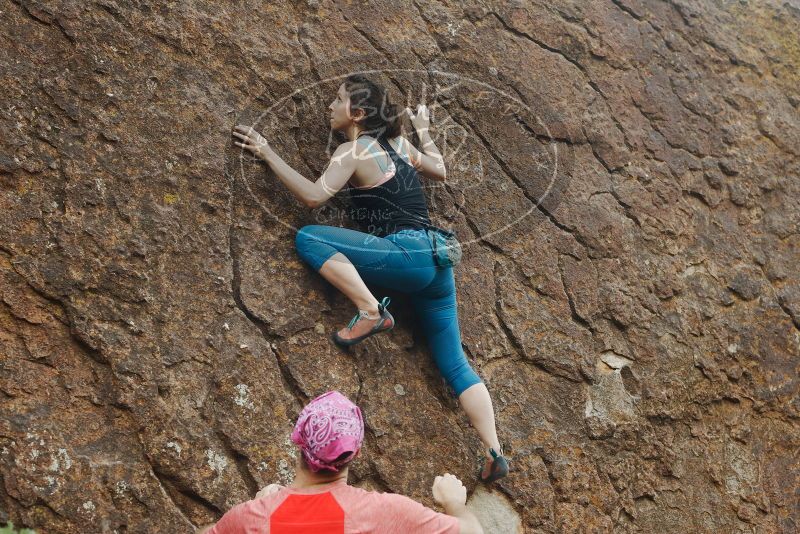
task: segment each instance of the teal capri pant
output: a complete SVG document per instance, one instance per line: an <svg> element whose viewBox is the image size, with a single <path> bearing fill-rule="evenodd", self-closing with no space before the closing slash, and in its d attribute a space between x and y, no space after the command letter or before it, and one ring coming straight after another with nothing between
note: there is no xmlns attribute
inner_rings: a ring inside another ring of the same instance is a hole
<svg viewBox="0 0 800 534"><path fill-rule="evenodd" d="M444 268L435 265L429 239L424 229L404 229L383 238L346 228L318 225L309 225L300 229L296 236L296 248L300 257L316 271L337 252L343 254L355 267L366 284L380 286L408 294L418 317L438 369L456 395L481 381L470 365L463 351L457 315L456 292L452 267Z"/></svg>

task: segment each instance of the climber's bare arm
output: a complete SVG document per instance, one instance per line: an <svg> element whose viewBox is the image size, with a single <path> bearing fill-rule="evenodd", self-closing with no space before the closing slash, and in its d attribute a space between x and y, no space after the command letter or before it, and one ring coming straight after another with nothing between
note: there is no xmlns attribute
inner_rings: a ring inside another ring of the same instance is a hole
<svg viewBox="0 0 800 534"><path fill-rule="evenodd" d="M420 103L417 107L416 113L409 108L405 109L419 138L421 151L417 150L411 143L407 143L409 155L413 164L422 175L430 179L438 181L446 181L446 170L443 157L442 156L429 134L430 122L429 112L427 106Z"/></svg>
<svg viewBox="0 0 800 534"><path fill-rule="evenodd" d="M279 156L272 149L263 137L249 126L237 125L234 130L233 135L242 141L233 144L249 150L268 164L283 183L302 203L311 208L315 208L323 204L337 193L347 182L355 171L356 163L352 148L352 142L344 143L338 147L321 177L315 182L310 181L292 168Z"/></svg>
<svg viewBox="0 0 800 534"><path fill-rule="evenodd" d="M321 205L334 196L349 180L355 172L357 165L357 159L354 153L354 143L351 141L340 144L332 156L330 161L327 167L321 176L314 184L316 188L316 194L309 206L313 208Z"/></svg>
<svg viewBox="0 0 800 534"><path fill-rule="evenodd" d="M433 141L431 140L427 131L418 134L424 151L427 143L427 153L421 152L403 137L401 142L406 145L410 160L419 173L428 178L437 181L446 181L446 170L444 160Z"/></svg>

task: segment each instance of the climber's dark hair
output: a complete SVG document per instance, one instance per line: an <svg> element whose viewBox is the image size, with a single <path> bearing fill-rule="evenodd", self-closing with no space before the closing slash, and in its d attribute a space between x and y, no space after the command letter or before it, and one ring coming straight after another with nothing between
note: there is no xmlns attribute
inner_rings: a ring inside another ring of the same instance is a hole
<svg viewBox="0 0 800 534"><path fill-rule="evenodd" d="M401 120L403 108L395 104L390 103L388 94L383 86L360 74L354 74L347 77L344 84L350 103L351 110L362 109L366 115L359 122L366 132L375 137L394 138L401 134L402 126Z"/></svg>

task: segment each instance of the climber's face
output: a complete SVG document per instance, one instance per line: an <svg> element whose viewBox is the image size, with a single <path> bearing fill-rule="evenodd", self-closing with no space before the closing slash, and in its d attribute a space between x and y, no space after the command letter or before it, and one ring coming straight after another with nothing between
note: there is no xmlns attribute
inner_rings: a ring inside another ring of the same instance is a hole
<svg viewBox="0 0 800 534"><path fill-rule="evenodd" d="M329 105L331 129L335 131L340 130L346 130L348 126L356 121L353 119L360 116L360 110L356 111L355 118L351 110L349 96L343 83L339 88L336 96L333 102Z"/></svg>
<svg viewBox="0 0 800 534"><path fill-rule="evenodd" d="M350 122L349 117L349 98L346 92L344 84L341 84L334 100L329 106L330 116L330 121L331 129L335 131L343 129Z"/></svg>

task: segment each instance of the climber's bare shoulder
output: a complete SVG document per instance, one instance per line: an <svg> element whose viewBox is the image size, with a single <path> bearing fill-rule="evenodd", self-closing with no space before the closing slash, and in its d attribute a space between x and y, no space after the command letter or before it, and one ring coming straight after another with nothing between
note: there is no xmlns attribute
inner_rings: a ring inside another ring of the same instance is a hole
<svg viewBox="0 0 800 534"><path fill-rule="evenodd" d="M344 142L337 148L331 159L329 170L334 169L334 164L341 169L353 170L347 176L356 187L366 187L381 182L387 170L391 165L391 159L375 138L368 136L363 136L356 140ZM434 180L444 180L443 166L441 161L421 152L404 136L399 135L387 141L400 157L419 171L421 175ZM337 185L343 186L345 182L335 181Z"/></svg>

